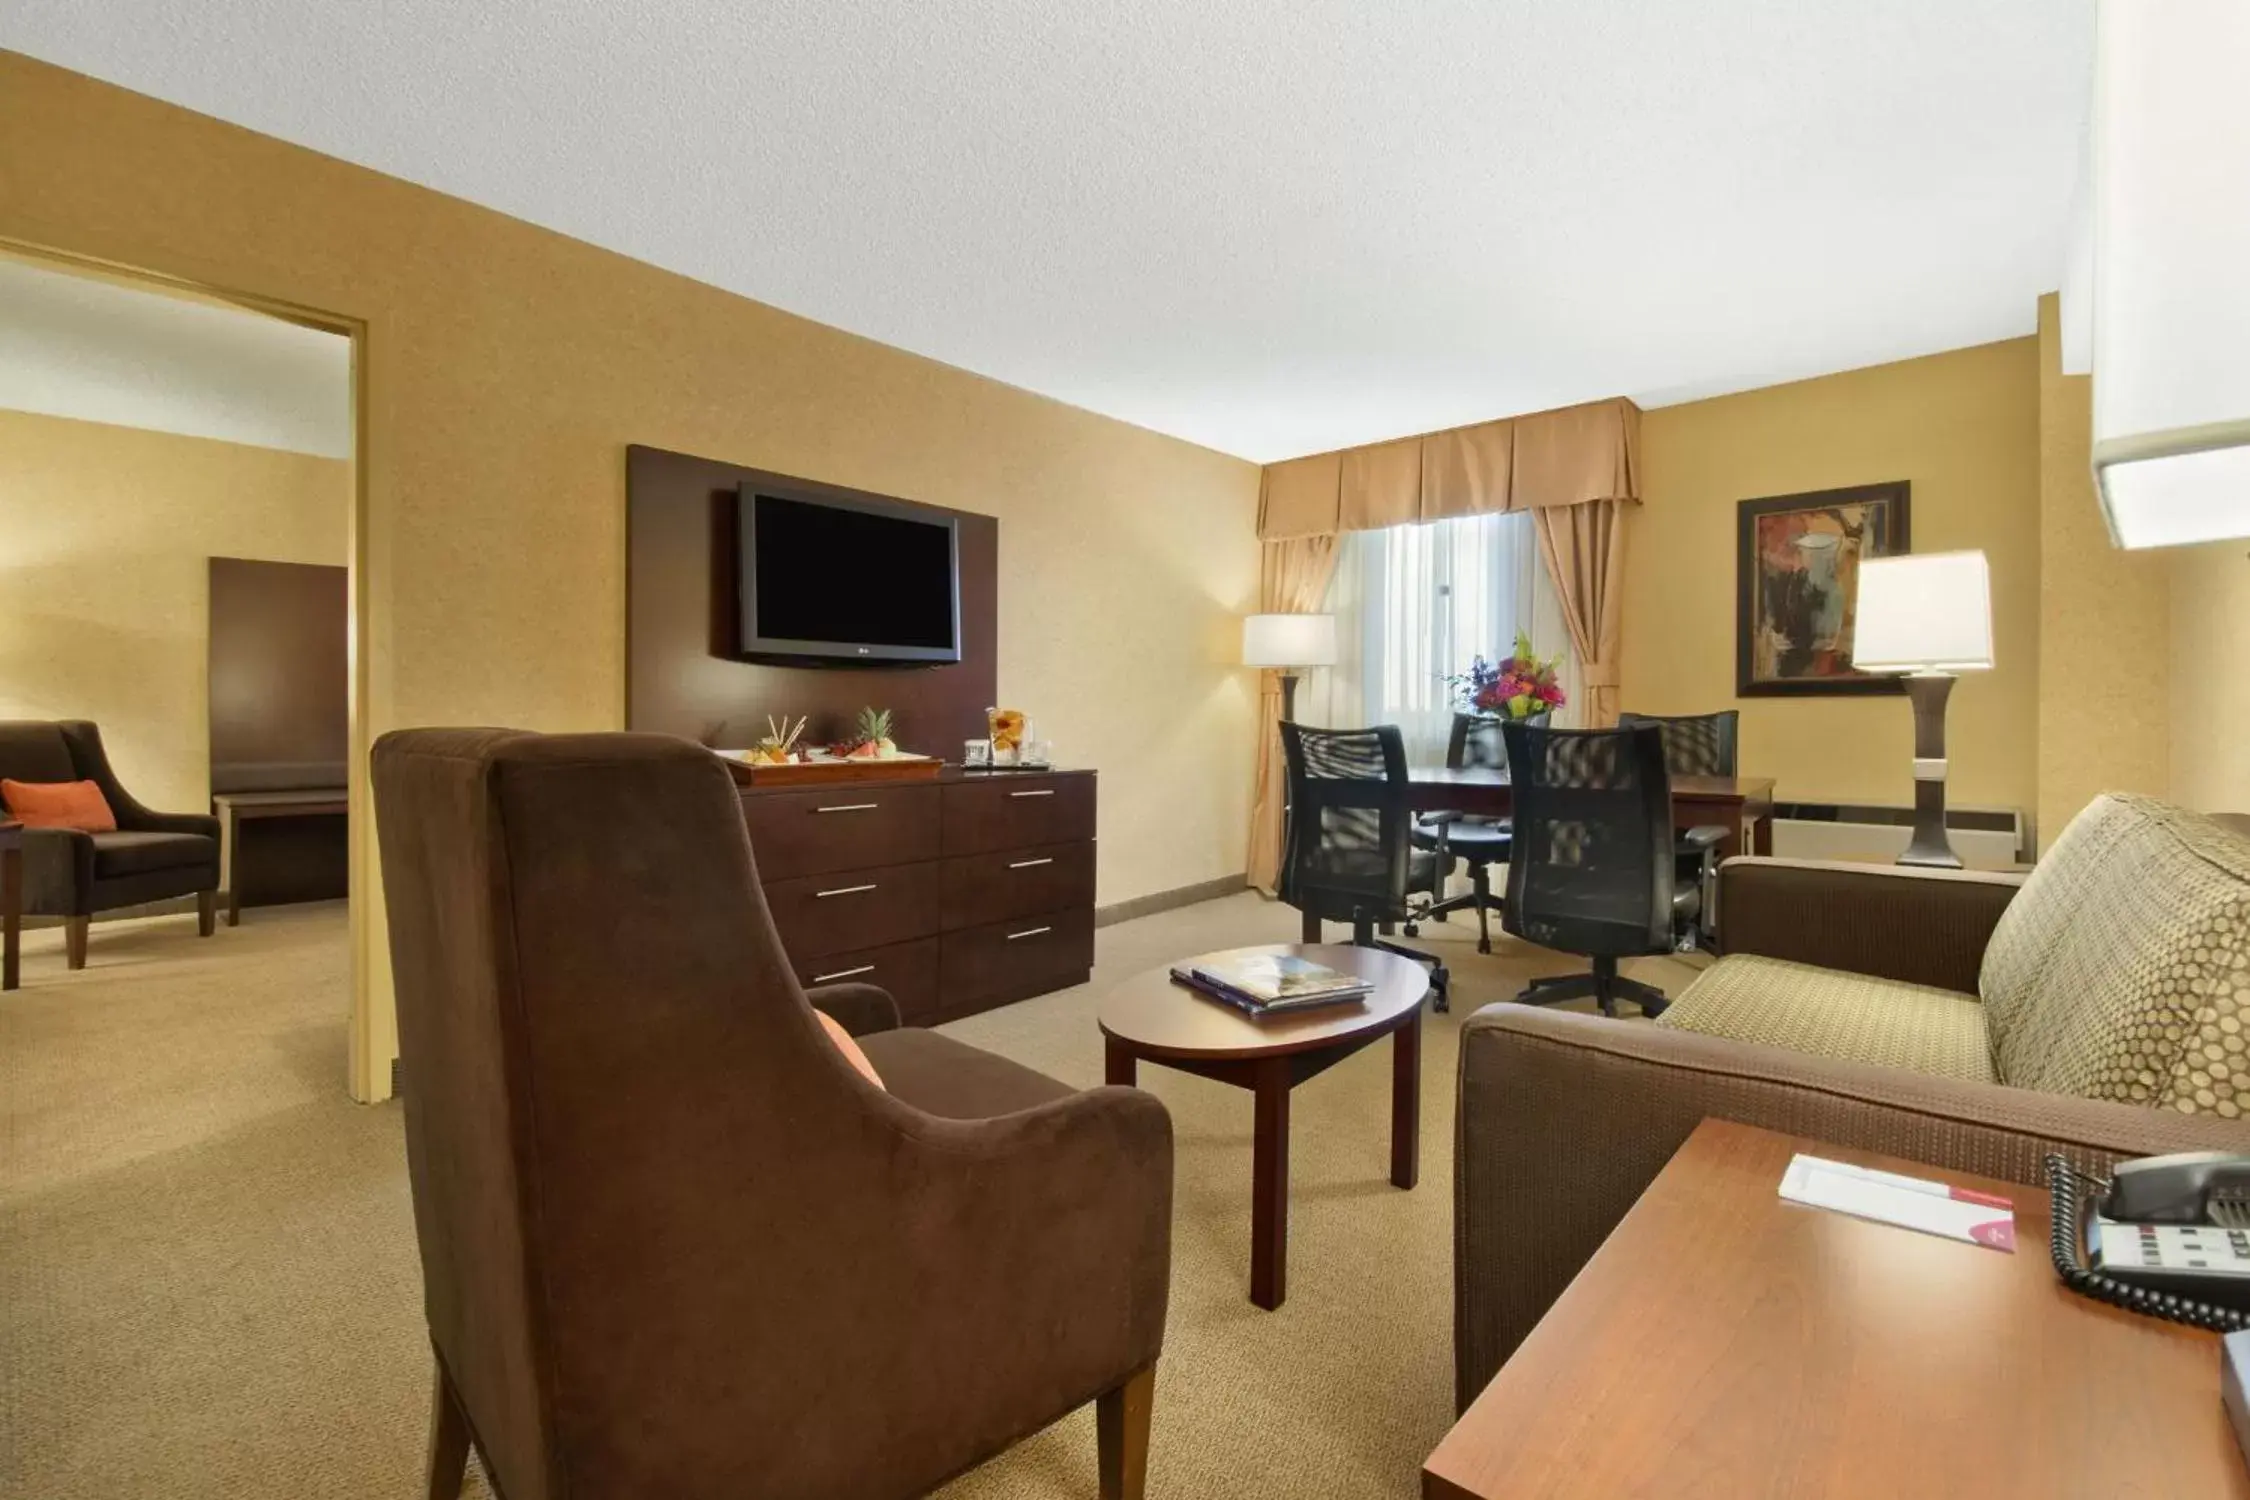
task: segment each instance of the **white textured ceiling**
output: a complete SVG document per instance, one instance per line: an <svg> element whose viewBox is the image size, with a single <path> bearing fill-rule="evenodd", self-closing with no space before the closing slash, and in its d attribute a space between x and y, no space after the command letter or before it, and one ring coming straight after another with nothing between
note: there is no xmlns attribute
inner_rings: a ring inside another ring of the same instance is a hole
<svg viewBox="0 0 2250 1500"><path fill-rule="evenodd" d="M0 257L0 408L148 429L338 458L352 455L350 340L245 310L162 294Z"/></svg>
<svg viewBox="0 0 2250 1500"><path fill-rule="evenodd" d="M837 326L1219 449L1261 460L1617 393L1657 403L2022 334L2060 275L2090 78L2092 0L606 0L387 0L13 0L0 10L1 44L473 200Z"/></svg>

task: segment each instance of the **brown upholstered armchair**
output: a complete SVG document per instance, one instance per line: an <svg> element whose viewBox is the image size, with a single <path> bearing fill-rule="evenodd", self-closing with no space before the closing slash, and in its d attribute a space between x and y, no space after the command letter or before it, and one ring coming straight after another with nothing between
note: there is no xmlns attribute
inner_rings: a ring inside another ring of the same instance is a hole
<svg viewBox="0 0 2250 1500"><path fill-rule="evenodd" d="M86 833L71 829L39 828L24 830L24 913L64 918L68 967L81 970L85 963L91 914L189 895L196 895L200 935L212 935L220 864L219 820L206 814L159 813L144 806L122 787L109 763L97 727L89 721L0 721L0 778L28 782L95 781L119 825L114 833Z"/></svg>
<svg viewBox="0 0 2250 1500"><path fill-rule="evenodd" d="M1167 1296L1173 1147L1167 1113L1151 1094L1114 1087L1082 1092L933 1032L899 1028L888 995L862 985L800 990L767 914L731 775L705 750L665 737L431 730L390 733L374 747L374 787L399 1018L410 1173L437 1376L429 1494L457 1495L470 1442L506 1500L917 1496L1088 1401L1097 1402L1102 1494L1138 1497ZM823 1035L808 998L854 1032L886 1087L866 1083Z"/></svg>

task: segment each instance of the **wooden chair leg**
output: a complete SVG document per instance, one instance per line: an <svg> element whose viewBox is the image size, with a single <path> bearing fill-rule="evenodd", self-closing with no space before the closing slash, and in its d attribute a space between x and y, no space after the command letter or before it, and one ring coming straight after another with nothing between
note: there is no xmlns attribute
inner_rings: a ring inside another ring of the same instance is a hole
<svg viewBox="0 0 2250 1500"><path fill-rule="evenodd" d="M434 1373L432 1414L428 1449L427 1500L458 1500L464 1483L470 1440L469 1429L457 1395L440 1363Z"/></svg>
<svg viewBox="0 0 2250 1500"><path fill-rule="evenodd" d="M1152 1364L1129 1376L1123 1384L1097 1398L1096 1409L1100 1500L1144 1500L1155 1369Z"/></svg>
<svg viewBox="0 0 2250 1500"><path fill-rule="evenodd" d="M82 970L87 962L90 916L78 915L65 918L66 963L69 970Z"/></svg>
<svg viewBox="0 0 2250 1500"><path fill-rule="evenodd" d="M197 893L197 911L199 936L208 938L214 935L216 922L216 891L207 890Z"/></svg>

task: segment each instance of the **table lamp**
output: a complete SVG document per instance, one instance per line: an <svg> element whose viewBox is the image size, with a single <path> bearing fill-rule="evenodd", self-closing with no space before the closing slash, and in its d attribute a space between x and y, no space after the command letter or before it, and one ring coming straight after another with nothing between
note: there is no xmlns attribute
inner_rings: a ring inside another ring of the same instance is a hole
<svg viewBox="0 0 2250 1500"><path fill-rule="evenodd" d="M2115 542L2128 549L2250 536L2250 363L2242 354L2250 333L2250 296L2244 296L2244 266L2250 263L2250 197L2239 190L2250 171L2250 132L2243 131L2239 84L2250 59L2250 7L2231 0L2147 4L2137 0L2103 0L2097 28L2095 109L2093 117L2092 460L2100 503Z"/></svg>
<svg viewBox="0 0 2250 1500"><path fill-rule="evenodd" d="M1859 564L1853 664L1862 673L1899 672L1914 710L1915 822L1911 841L1899 864L1960 868L1945 827L1945 708L1957 671L1989 669L1993 665L1988 565L1981 550L1866 559Z"/></svg>
<svg viewBox="0 0 2250 1500"><path fill-rule="evenodd" d="M1283 696L1282 721L1293 722L1297 669L1333 665L1337 658L1335 616L1327 614L1299 613L1255 614L1244 618L1242 660L1245 666L1279 669Z"/></svg>

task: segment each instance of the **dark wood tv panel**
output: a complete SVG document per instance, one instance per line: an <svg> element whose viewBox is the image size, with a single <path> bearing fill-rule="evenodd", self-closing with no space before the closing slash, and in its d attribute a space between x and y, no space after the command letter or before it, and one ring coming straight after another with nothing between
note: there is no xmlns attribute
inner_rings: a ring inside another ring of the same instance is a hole
<svg viewBox="0 0 2250 1500"><path fill-rule="evenodd" d="M1087 981L1093 963L1096 779L1094 771L975 771L949 765L936 780L839 784L833 788L742 786L740 793L759 876L781 938L801 984L865 981L890 991L906 1025L930 1025Z"/></svg>

